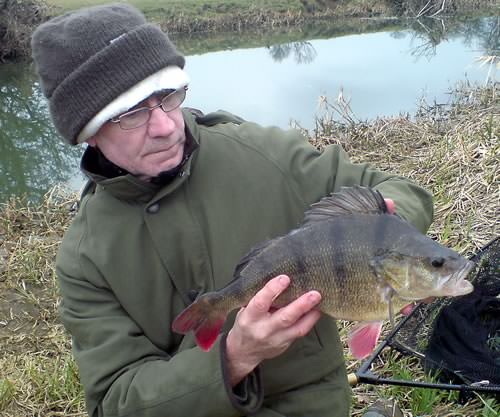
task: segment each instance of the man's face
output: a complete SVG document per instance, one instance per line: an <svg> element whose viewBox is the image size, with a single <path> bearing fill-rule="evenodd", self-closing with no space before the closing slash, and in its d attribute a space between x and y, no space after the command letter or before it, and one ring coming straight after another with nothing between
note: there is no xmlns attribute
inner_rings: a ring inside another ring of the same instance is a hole
<svg viewBox="0 0 500 417"><path fill-rule="evenodd" d="M150 118L144 125L128 130L123 130L118 123L106 122L94 136L87 141L90 146L97 146L105 156L109 160L118 166L139 177L146 180L179 165L183 158L185 139L184 121L180 107L166 113L159 107L150 112ZM160 103L162 95L154 95L139 104L133 109L146 106L151 107Z"/></svg>

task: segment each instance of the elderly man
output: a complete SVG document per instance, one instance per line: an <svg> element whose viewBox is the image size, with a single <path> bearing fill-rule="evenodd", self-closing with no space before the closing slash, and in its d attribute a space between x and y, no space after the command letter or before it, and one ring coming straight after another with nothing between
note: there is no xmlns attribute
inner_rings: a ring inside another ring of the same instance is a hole
<svg viewBox="0 0 500 417"><path fill-rule="evenodd" d="M365 164L352 164L340 146L330 146L320 154L298 131L263 127L222 111L208 114L180 107L189 87L184 58L158 26L147 23L140 11L123 3L83 9L47 21L34 32L32 43L34 60L56 129L72 145L87 143L80 167L89 178L78 212L61 245L56 266L62 294L61 317L72 338L90 416L211 416L218 417L252 415L260 417L296 416L319 417L349 415L350 395L336 321L321 316L315 308L322 295L312 290L279 310L270 309L273 300L286 288L293 277L279 276L271 280L226 326L209 353L199 349L191 335L182 336L171 331L172 321L198 294L227 285L240 258L257 243L296 228L310 204L343 186L362 185L376 188L395 203L399 214L425 232L432 219L431 195L408 180L373 169Z"/></svg>

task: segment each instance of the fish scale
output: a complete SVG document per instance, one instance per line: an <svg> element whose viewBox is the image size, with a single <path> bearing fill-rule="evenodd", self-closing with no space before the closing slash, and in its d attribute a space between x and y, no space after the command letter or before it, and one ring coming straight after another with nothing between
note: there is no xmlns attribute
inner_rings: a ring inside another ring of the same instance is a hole
<svg viewBox="0 0 500 417"><path fill-rule="evenodd" d="M320 310L338 319L363 320L369 316L369 320L379 320L387 317L387 304L380 293L378 280L373 269L367 261L375 255L373 245L367 245L362 231L377 228L376 221L390 224L392 219L400 224L400 220L393 216L387 215L388 219L380 218L374 219L370 216L341 216L330 224L318 224L290 234L287 240L279 241L263 250L243 269L233 285L245 288L248 282L260 280L259 288L272 278L280 274L285 274L291 276L291 283L287 290L274 301L273 306L278 307L285 305L307 291L316 290L322 294L322 300L319 306ZM253 291L249 291L239 301L246 304L253 295ZM400 308L409 303L399 299L395 307ZM235 289L229 286L224 290L225 294L231 294ZM265 266L271 264L270 260L274 260L275 268L268 270ZM357 297L346 296L351 292L358 293ZM298 258L302 260L303 267L298 267ZM340 231L337 225L340 221L344 226ZM363 311L358 316L358 311ZM296 254L301 253L300 258Z"/></svg>
<svg viewBox="0 0 500 417"><path fill-rule="evenodd" d="M212 346L229 312L246 304L269 280L281 274L290 275L290 286L272 303L275 308L283 307L311 289L321 292L321 301L318 307L322 312L337 319L360 321L373 324L361 324L361 336L354 336L349 340L357 347L355 355L365 356L373 346L372 340L364 346L362 337L379 339L381 320L389 318L390 312L399 310L411 302L433 296L455 296L470 293L474 287L463 279L472 267L471 263L454 251L443 246L421 233L410 224L398 216L388 212L383 198L379 192L366 187L350 187L322 199L307 211L302 225L285 235L260 244L243 257L235 270L233 281L220 290L204 294L187 307L174 321L172 327L178 334L194 331L198 345L206 350Z"/></svg>

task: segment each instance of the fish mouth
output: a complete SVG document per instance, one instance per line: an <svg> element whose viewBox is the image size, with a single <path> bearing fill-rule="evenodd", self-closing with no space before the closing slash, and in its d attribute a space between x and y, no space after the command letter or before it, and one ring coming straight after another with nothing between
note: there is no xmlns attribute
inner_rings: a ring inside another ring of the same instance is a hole
<svg viewBox="0 0 500 417"><path fill-rule="evenodd" d="M467 261L461 268L450 275L446 278L441 290L441 294L445 296L456 296L465 295L471 293L474 289L473 284L465 279L474 267L475 265L472 261Z"/></svg>

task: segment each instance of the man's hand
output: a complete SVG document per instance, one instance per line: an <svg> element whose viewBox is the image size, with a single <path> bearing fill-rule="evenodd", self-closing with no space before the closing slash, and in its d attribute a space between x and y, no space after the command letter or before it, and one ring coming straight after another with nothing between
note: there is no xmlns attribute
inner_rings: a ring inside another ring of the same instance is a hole
<svg viewBox="0 0 500 417"><path fill-rule="evenodd" d="M291 278L283 274L272 279L251 299L246 307L241 308L236 317L235 322L228 334L226 341L226 350L227 366L230 382L233 387L255 368L263 360L273 358L284 352L291 344L295 340L307 334L320 318L320 312L313 309L320 302L321 296L317 291L311 291L303 295L286 306L273 311L271 307L273 302L288 286Z"/></svg>

